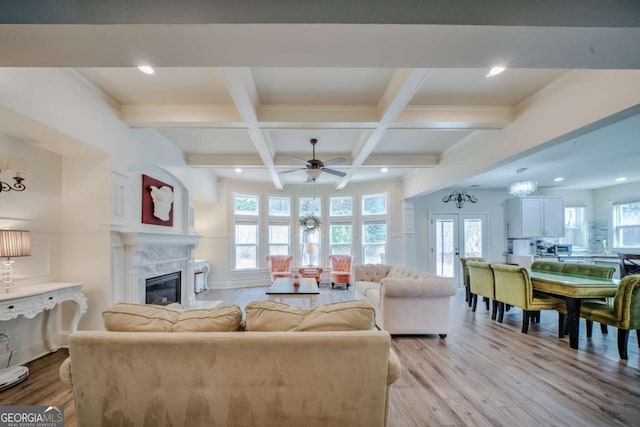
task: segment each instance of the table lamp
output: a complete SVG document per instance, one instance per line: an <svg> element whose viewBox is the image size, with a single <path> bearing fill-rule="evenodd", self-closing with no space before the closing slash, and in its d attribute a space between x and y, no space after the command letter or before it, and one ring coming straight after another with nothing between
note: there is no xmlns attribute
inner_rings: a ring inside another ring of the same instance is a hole
<svg viewBox="0 0 640 427"><path fill-rule="evenodd" d="M306 242L304 246L304 252L307 254L308 258L308 266L312 266L312 257L316 250L316 244L312 242Z"/></svg>
<svg viewBox="0 0 640 427"><path fill-rule="evenodd" d="M0 230L0 258L5 258L2 262L0 273L1 281L4 285L5 289L7 293L12 291L13 283L13 266L14 262L11 258L31 255L30 238L30 232L21 230Z"/></svg>

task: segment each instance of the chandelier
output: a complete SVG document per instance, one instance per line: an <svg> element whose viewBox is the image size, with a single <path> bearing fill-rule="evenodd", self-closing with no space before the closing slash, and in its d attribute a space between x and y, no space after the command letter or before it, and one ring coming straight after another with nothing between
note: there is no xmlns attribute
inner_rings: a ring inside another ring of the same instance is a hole
<svg viewBox="0 0 640 427"><path fill-rule="evenodd" d="M537 181L533 180L523 180L514 182L509 185L508 190L511 195L519 197L523 197L529 195L537 190ZM519 174L521 174L527 170L527 168L522 168L515 171Z"/></svg>

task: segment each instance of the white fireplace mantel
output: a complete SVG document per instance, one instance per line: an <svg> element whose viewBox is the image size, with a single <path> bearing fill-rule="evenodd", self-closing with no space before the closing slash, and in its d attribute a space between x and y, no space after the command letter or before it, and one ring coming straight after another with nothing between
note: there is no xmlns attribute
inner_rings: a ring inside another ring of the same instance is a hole
<svg viewBox="0 0 640 427"><path fill-rule="evenodd" d="M183 305L188 306L195 303L194 273L194 262L195 248L201 236L190 234L179 234L121 231L113 233L113 242L112 246L114 275L113 302L145 303L144 299L146 279L179 271L181 275L181 300Z"/></svg>

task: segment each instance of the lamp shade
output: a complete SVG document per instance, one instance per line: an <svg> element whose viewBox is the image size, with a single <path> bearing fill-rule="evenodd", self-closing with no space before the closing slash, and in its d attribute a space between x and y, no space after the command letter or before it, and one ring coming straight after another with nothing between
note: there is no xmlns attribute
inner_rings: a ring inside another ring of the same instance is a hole
<svg viewBox="0 0 640 427"><path fill-rule="evenodd" d="M316 244L311 242L307 242L309 243L305 243L304 248L304 252L308 254L311 254L315 252L316 248Z"/></svg>
<svg viewBox="0 0 640 427"><path fill-rule="evenodd" d="M31 255L30 236L30 232L21 230L0 230L0 257L14 257L27 256Z"/></svg>

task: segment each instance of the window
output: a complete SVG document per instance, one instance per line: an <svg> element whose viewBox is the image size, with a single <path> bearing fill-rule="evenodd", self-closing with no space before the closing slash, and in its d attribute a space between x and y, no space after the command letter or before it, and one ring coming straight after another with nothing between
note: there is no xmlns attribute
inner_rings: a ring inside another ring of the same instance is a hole
<svg viewBox="0 0 640 427"><path fill-rule="evenodd" d="M637 202L620 203L613 205L613 229L614 247L621 248L640 248L640 201Z"/></svg>
<svg viewBox="0 0 640 427"><path fill-rule="evenodd" d="M320 266L320 258L319 256L321 247L320 240L320 236L321 232L302 232L300 235L300 252L302 256L301 263L299 264L306 266Z"/></svg>
<svg viewBox="0 0 640 427"><path fill-rule="evenodd" d="M269 255L289 255L290 231L290 226L287 224L269 224Z"/></svg>
<svg viewBox="0 0 640 427"><path fill-rule="evenodd" d="M299 197L299 216L313 215L321 217L321 199L313 197Z"/></svg>
<svg viewBox="0 0 640 427"><path fill-rule="evenodd" d="M277 197L273 196L268 198L268 215L274 217L291 217L291 199L288 197Z"/></svg>
<svg viewBox="0 0 640 427"><path fill-rule="evenodd" d="M383 221L378 222L367 222L363 224L363 263L381 264L385 263L386 254L387 232L387 224Z"/></svg>
<svg viewBox="0 0 640 427"><path fill-rule="evenodd" d="M362 216L379 215L384 215L387 213L387 209L386 194L377 194L373 195L366 195L362 196Z"/></svg>
<svg viewBox="0 0 640 427"><path fill-rule="evenodd" d="M329 202L329 215L332 217L338 217L353 216L353 201L351 196L342 196L340 197L330 197Z"/></svg>
<svg viewBox="0 0 640 427"><path fill-rule="evenodd" d="M234 226L235 230L234 237L235 235L235 270L239 270L256 269L258 266L257 258L258 254L258 224L254 221L236 221Z"/></svg>
<svg viewBox="0 0 640 427"><path fill-rule="evenodd" d="M255 195L245 195L236 194L234 197L234 214L238 215L259 216L259 197Z"/></svg>
<svg viewBox="0 0 640 427"><path fill-rule="evenodd" d="M352 255L352 224L331 224L330 229L330 251L331 255Z"/></svg>
<svg viewBox="0 0 640 427"><path fill-rule="evenodd" d="M565 236L560 239L560 243L567 243L577 247L586 248L587 246L587 235L586 212L586 207L567 207L564 209L565 227Z"/></svg>

